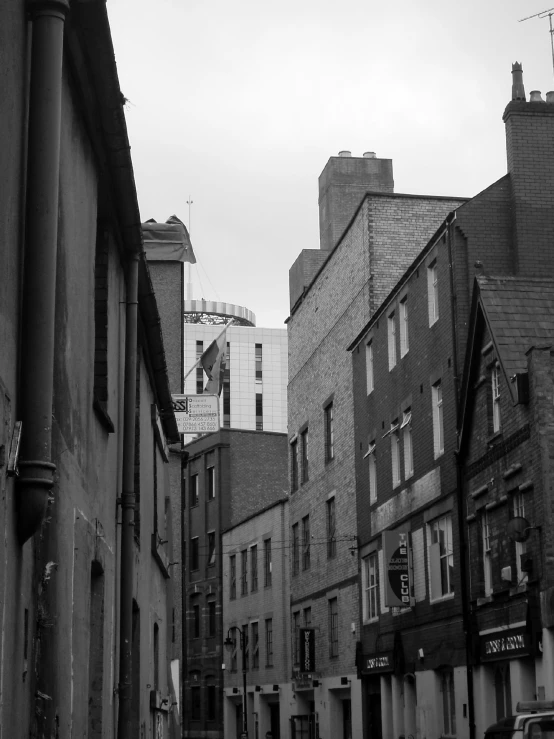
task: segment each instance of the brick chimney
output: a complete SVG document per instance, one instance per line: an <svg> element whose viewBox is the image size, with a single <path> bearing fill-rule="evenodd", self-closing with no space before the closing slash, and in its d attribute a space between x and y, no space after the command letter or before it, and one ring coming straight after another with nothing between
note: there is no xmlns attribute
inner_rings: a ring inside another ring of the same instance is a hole
<svg viewBox="0 0 554 739"><path fill-rule="evenodd" d="M521 64L516 62L512 67L513 82L512 101L507 105L503 117L506 129L507 159L511 185L513 243L516 274L523 276L554 276L554 100L554 95L547 93L545 103L537 91L531 92L531 100L526 103Z"/></svg>
<svg viewBox="0 0 554 739"><path fill-rule="evenodd" d="M345 230L367 191L379 191L392 193L394 189L392 159L377 159L374 152L365 152L362 157L352 157L350 151L342 151L338 155L329 159L319 178L320 249L327 251L332 250Z"/></svg>

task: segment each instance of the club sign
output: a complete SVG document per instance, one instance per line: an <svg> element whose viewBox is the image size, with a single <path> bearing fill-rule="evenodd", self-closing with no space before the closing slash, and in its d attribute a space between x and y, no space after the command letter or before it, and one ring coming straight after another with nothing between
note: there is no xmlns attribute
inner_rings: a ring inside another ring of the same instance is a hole
<svg viewBox="0 0 554 739"><path fill-rule="evenodd" d="M310 673L315 671L315 630L312 628L300 628L299 633L300 673Z"/></svg>
<svg viewBox="0 0 554 739"><path fill-rule="evenodd" d="M383 536L383 547L385 578L385 606L410 607L410 585L408 539L408 532L398 531L384 531Z"/></svg>

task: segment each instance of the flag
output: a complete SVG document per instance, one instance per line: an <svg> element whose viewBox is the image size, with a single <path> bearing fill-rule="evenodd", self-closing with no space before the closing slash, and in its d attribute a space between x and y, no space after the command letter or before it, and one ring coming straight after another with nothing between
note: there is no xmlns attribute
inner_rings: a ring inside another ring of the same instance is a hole
<svg viewBox="0 0 554 739"><path fill-rule="evenodd" d="M202 366L208 377L208 381L205 387L205 393L221 395L226 362L226 328L219 337L212 342L202 355L201 360Z"/></svg>

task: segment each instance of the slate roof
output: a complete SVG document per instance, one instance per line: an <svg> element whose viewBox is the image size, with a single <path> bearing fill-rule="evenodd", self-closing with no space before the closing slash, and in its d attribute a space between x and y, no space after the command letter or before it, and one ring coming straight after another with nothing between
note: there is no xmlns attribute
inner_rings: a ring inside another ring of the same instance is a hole
<svg viewBox="0 0 554 739"><path fill-rule="evenodd" d="M550 279L511 277L485 277L479 276L477 280L482 308L507 379L509 380L514 374L527 371L527 362L525 354L532 346L554 345L554 280Z"/></svg>

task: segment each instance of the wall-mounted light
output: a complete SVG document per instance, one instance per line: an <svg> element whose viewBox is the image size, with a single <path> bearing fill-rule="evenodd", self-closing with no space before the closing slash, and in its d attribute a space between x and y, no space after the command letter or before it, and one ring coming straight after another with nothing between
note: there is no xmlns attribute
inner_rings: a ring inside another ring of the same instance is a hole
<svg viewBox="0 0 554 739"><path fill-rule="evenodd" d="M341 683L341 685L346 685L350 684L350 679L349 681L348 677L341 677L340 681Z"/></svg>
<svg viewBox="0 0 554 739"><path fill-rule="evenodd" d="M312 687L316 688L320 686L320 684L319 680L315 679L312 682Z"/></svg>
<svg viewBox="0 0 554 739"><path fill-rule="evenodd" d="M234 687L233 689L233 693L236 694L239 692L238 688Z"/></svg>
<svg viewBox="0 0 554 739"><path fill-rule="evenodd" d="M258 692L263 692L263 690L261 686L260 685L256 685L255 687L255 691Z"/></svg>
<svg viewBox="0 0 554 739"><path fill-rule="evenodd" d="M280 686L278 684L274 684L272 687L273 691L278 691L280 690Z"/></svg>

